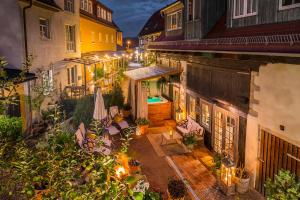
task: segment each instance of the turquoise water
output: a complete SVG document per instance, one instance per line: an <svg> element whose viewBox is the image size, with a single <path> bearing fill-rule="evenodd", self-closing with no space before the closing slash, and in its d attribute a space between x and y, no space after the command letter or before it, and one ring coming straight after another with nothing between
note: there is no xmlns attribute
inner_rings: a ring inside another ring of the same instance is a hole
<svg viewBox="0 0 300 200"><path fill-rule="evenodd" d="M148 96L148 101L146 102L151 103L158 103L162 102L162 99L159 97L155 97L149 98Z"/></svg>

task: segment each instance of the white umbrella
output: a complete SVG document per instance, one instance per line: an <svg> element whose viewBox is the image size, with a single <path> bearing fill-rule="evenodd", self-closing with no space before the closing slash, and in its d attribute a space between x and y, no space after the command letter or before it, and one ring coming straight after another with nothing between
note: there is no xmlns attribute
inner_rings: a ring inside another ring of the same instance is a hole
<svg viewBox="0 0 300 200"><path fill-rule="evenodd" d="M98 121L105 119L107 116L107 112L105 108L104 102L101 90L102 89L98 88L96 98L95 107L93 117L96 120L100 120Z"/></svg>

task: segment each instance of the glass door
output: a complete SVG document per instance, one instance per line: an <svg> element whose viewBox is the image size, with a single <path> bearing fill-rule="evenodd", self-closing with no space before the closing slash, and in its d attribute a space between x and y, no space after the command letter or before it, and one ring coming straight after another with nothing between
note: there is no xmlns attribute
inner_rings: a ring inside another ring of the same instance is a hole
<svg viewBox="0 0 300 200"><path fill-rule="evenodd" d="M179 88L175 87L173 87L173 118L177 121L179 121L178 116L176 113L176 112L179 108L179 101L180 99Z"/></svg>
<svg viewBox="0 0 300 200"><path fill-rule="evenodd" d="M215 152L220 153L224 153L231 158L231 160L235 161L235 136L237 133L238 118L233 116L232 114L224 110L218 109L217 108L215 112L214 123L214 148Z"/></svg>

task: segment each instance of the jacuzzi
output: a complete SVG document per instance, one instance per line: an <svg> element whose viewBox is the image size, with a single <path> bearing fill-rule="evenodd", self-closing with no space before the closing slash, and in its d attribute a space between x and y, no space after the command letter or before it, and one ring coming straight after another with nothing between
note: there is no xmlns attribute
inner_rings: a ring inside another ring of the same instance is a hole
<svg viewBox="0 0 300 200"><path fill-rule="evenodd" d="M155 104L166 103L169 101L164 98L160 96L155 96L157 97L148 97L148 101L147 99L148 104Z"/></svg>

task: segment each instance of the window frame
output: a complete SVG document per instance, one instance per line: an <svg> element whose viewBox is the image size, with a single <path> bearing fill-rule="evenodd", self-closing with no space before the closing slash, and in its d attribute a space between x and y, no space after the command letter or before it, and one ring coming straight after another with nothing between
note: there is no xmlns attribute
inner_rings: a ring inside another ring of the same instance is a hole
<svg viewBox="0 0 300 200"><path fill-rule="evenodd" d="M213 109L212 110L213 106L211 103L210 103L202 99L201 98L199 103L200 111L200 124L208 130L211 131L212 129ZM209 123L207 126L207 124L203 122L203 108L202 106L203 104L207 106L208 106L209 110Z"/></svg>
<svg viewBox="0 0 300 200"><path fill-rule="evenodd" d="M66 44L66 51L70 53L72 53L76 52L76 25L72 25L66 24L65 27L65 33L66 37L65 35L66 40L65 38ZM75 38L74 39L73 41L69 40L71 37ZM71 35L72 34L70 30L72 30L73 28L73 35L72 37ZM70 47L71 47L72 45L73 49L69 48ZM70 35L68 35L69 32Z"/></svg>
<svg viewBox="0 0 300 200"><path fill-rule="evenodd" d="M282 6L283 0L279 0L279 10L286 10L300 7L300 3L293 3L290 5L283 6L283 4ZM294 1L296 0L292 0Z"/></svg>
<svg viewBox="0 0 300 200"><path fill-rule="evenodd" d="M236 19L248 17L257 15L258 2L259 0L254 1L256 2L255 8L255 12L249 13L247 13L248 8L248 4L247 1L249 0L233 0L233 19ZM243 10L243 14L241 15L236 15L236 5L237 1L243 1L243 6L244 4ZM251 0L252 2L255 0Z"/></svg>
<svg viewBox="0 0 300 200"><path fill-rule="evenodd" d="M167 31L171 31L178 30L182 29L182 10L178 10L178 11L171 13L167 15ZM173 16L175 16L176 22L175 26L176 25L175 29L173 26ZM178 22L180 21L178 21L179 17L179 13L181 13L181 18L180 23L181 21L180 25Z"/></svg>
<svg viewBox="0 0 300 200"><path fill-rule="evenodd" d="M64 0L64 5L65 3L64 8L64 10L72 13L75 13L75 1L73 0ZM70 6L71 4L71 8Z"/></svg>
<svg viewBox="0 0 300 200"><path fill-rule="evenodd" d="M50 19L45 18L41 17L39 19L39 30L40 34L39 34L41 39L44 40L50 40L51 38L50 23ZM46 37L43 33L42 35L41 28L42 27L47 28L47 35ZM47 22L47 25L46 26L41 24L41 20L43 20Z"/></svg>
<svg viewBox="0 0 300 200"><path fill-rule="evenodd" d="M78 72L77 65L75 65L69 68L67 68L68 85L71 86L76 86L78 83ZM74 78L73 76L74 74Z"/></svg>
<svg viewBox="0 0 300 200"><path fill-rule="evenodd" d="M189 0L188 1L188 15L187 19L190 23L190 21L194 21L195 19L195 0ZM192 5L191 6L192 6L191 11L192 9L192 15L190 20L190 2L191 1L192 1Z"/></svg>
<svg viewBox="0 0 300 200"><path fill-rule="evenodd" d="M197 104L198 98L190 94L187 94L187 101L188 99L187 106L188 116L195 120L196 122L197 118ZM194 115L191 114L192 106L191 101L194 100L194 106L193 111L194 109Z"/></svg>

